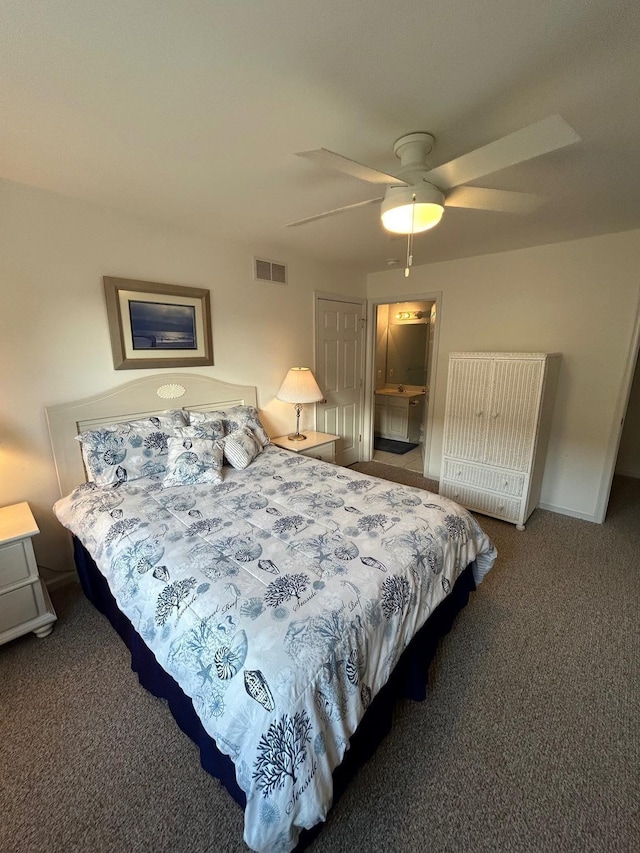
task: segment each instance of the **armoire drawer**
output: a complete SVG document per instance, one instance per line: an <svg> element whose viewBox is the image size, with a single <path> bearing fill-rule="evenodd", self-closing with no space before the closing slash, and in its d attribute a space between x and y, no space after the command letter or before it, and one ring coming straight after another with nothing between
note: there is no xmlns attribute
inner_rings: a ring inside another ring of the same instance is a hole
<svg viewBox="0 0 640 853"><path fill-rule="evenodd" d="M525 475L506 472L499 469L475 465L446 458L443 463L443 476L446 480L518 497L523 496L525 485Z"/></svg>
<svg viewBox="0 0 640 853"><path fill-rule="evenodd" d="M509 521L518 522L522 502L502 495L498 495L467 487L456 482L443 480L440 484L440 494L457 502L470 509Z"/></svg>

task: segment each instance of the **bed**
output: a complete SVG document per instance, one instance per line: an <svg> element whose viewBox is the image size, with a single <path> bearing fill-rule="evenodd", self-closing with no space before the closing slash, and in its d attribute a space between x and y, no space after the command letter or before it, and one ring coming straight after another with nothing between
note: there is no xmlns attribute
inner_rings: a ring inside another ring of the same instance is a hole
<svg viewBox="0 0 640 853"><path fill-rule="evenodd" d="M204 768L220 779L245 810L245 842L256 852L301 849L315 833L350 776L390 726L392 706L397 694L423 698L428 665L438 639L494 563L496 550L470 513L449 500L271 446L255 419L238 424L238 414L256 413L256 390L190 374L164 374L131 382L108 393L46 410L62 498L55 505L55 514L73 534L76 564L84 590L126 641L142 685L167 700L178 725L198 743ZM125 439L148 454L140 476L117 454L100 452L109 462L107 481L85 482L94 469L86 449L95 436L124 429ZM179 468L173 448L181 441L191 457L210 441L221 457L197 468ZM150 421L170 434L167 466L160 457L167 447L134 428L114 425ZM235 438L242 429L256 450L246 467L237 464Z"/></svg>

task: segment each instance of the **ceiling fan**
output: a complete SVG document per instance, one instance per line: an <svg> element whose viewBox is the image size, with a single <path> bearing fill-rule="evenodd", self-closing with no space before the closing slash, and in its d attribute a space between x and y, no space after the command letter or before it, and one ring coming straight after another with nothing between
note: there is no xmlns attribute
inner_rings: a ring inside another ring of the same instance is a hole
<svg viewBox="0 0 640 853"><path fill-rule="evenodd" d="M388 186L384 195L317 214L288 224L293 227L364 206L380 203L382 224L389 231L400 234L416 234L436 226L442 217L445 206L517 213L531 213L546 201L546 197L534 194L482 188L462 185L497 171L580 141L578 134L558 115L553 115L519 130L435 168L429 168L425 161L435 142L433 135L425 132L410 133L399 138L393 146L394 153L401 161L396 175L384 173L326 149L297 152L298 156L371 183Z"/></svg>

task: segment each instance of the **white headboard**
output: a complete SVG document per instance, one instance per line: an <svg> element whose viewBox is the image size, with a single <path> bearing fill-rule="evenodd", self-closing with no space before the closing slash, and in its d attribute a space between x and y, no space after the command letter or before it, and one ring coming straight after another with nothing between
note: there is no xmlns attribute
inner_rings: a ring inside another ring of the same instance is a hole
<svg viewBox="0 0 640 853"><path fill-rule="evenodd" d="M100 394L63 404L54 405L45 409L61 495L66 495L86 479L80 444L75 437L82 432L105 424L147 417L167 409L186 408L198 411L207 411L229 408L235 405L257 406L256 387L230 384L198 374L158 374L129 382Z"/></svg>

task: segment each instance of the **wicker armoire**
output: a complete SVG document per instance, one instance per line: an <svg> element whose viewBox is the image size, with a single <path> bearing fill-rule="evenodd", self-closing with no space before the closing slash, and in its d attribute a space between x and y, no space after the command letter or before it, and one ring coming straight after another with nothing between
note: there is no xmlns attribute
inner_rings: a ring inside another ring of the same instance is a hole
<svg viewBox="0 0 640 853"><path fill-rule="evenodd" d="M558 353L457 352L450 354L447 392L440 493L475 511L514 523L520 531L539 500L560 358Z"/></svg>

